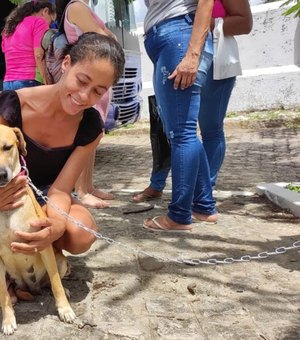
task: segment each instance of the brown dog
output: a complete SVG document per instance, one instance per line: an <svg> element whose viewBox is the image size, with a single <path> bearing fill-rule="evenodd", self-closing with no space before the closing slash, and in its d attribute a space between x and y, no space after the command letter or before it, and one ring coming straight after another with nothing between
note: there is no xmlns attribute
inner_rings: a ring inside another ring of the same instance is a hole
<svg viewBox="0 0 300 340"><path fill-rule="evenodd" d="M24 205L16 209L10 211L0 212L0 301L3 315L2 330L4 334L12 334L17 327L12 303L7 289L6 280L7 273L19 289L34 292L38 290L45 276L49 275L52 290L56 303L60 319L65 322L71 323L75 320L75 315L68 301L63 287L61 281L61 277L66 273L66 259L60 251L54 252L51 246L42 251L30 256L19 253L11 252L10 243L19 241L13 233L17 230L32 232L29 222L40 217L45 217L45 214L36 201L30 187L22 198ZM26 154L25 143L22 133L18 128L10 128L0 124L0 186L4 186L20 173L21 169L19 158L19 151L24 155ZM57 261L61 265L58 271Z"/></svg>

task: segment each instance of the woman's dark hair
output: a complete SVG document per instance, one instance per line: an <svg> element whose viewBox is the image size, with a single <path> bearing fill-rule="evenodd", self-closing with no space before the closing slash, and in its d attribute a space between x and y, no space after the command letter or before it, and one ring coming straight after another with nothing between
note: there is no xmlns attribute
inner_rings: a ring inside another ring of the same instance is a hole
<svg viewBox="0 0 300 340"><path fill-rule="evenodd" d="M13 10L8 16L5 21L5 25L2 34L9 36L13 34L18 24L23 21L24 18L39 12L41 10L45 8L49 8L49 14L56 14L56 8L54 4L49 1L45 0L35 0L37 1L33 1L27 2L22 5L20 5Z"/></svg>
<svg viewBox="0 0 300 340"><path fill-rule="evenodd" d="M63 15L66 7L71 0L57 0L55 1L56 7L57 19L57 25L60 25L62 18ZM63 31L63 23L59 29Z"/></svg>
<svg viewBox="0 0 300 340"><path fill-rule="evenodd" d="M118 81L122 74L124 69L125 59L124 51L121 46L116 40L111 37L97 33L93 32L88 32L81 35L78 40L74 44L70 44L66 46L62 53L62 57L70 54L71 61L71 65L88 60L101 59L105 59L110 61L114 68L115 72L114 84Z"/></svg>

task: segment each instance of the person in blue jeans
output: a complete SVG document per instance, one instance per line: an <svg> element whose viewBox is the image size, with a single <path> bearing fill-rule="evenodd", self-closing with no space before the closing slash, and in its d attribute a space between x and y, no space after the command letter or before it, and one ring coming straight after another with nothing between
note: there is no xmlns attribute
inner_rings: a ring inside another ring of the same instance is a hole
<svg viewBox="0 0 300 340"><path fill-rule="evenodd" d="M213 63L208 71L206 81L201 91L201 104L198 118L200 127L203 144L208 159L210 170L210 178L212 187L216 186L217 177L225 156L226 146L224 131L224 120L232 91L235 83L236 77L219 80L213 80ZM224 19L224 31L225 35L231 35L246 34L250 32L252 28L252 16L249 4L247 0L242 0L238 2L231 0L223 0L221 5L223 5L226 16ZM150 184L144 191L133 196L132 201L139 202L160 197L166 184L166 180L170 169L168 162L164 162L164 164L152 169ZM209 221L214 222L214 218L210 217ZM214 19L212 19L212 29L214 25Z"/></svg>
<svg viewBox="0 0 300 340"><path fill-rule="evenodd" d="M190 0L154 0L150 1L144 23L145 29L145 47L148 55L154 64L153 83L160 116L162 120L166 134L171 146L172 198L167 215L144 220L144 227L153 231L167 231L184 232L192 230L192 217L201 220L206 220L212 216L217 220L217 213L210 180L208 161L202 144L197 134L198 115L200 109L201 89L205 81L207 73L212 62L212 35L209 33L213 0L202 1Z"/></svg>

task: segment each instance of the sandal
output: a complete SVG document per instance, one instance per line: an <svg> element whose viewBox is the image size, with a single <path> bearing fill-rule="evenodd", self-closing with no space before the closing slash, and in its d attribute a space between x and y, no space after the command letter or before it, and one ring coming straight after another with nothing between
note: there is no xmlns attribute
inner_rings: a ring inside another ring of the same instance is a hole
<svg viewBox="0 0 300 340"><path fill-rule="evenodd" d="M192 217L192 221L197 223L202 222L210 224L216 224L218 220L218 214L207 215L193 212Z"/></svg>
<svg viewBox="0 0 300 340"><path fill-rule="evenodd" d="M171 228L168 226L164 225L160 222L157 220L165 217L163 216L157 216L153 218L149 218L145 220L143 226L144 228L153 232L158 232L177 233L184 233L191 232L192 228L191 225L177 225ZM152 223L152 226L148 223Z"/></svg>
<svg viewBox="0 0 300 340"><path fill-rule="evenodd" d="M139 203L142 202L156 199L161 198L162 194L163 193L154 189L149 186L143 191L137 194L132 197L131 201L135 203Z"/></svg>

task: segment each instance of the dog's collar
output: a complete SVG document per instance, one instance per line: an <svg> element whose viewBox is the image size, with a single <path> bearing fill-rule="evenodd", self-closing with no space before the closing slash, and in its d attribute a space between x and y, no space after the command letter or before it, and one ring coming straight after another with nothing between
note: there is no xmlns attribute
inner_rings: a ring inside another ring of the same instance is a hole
<svg viewBox="0 0 300 340"><path fill-rule="evenodd" d="M23 176L27 175L28 172L25 159L24 158L21 154L20 157L21 169L17 176Z"/></svg>

